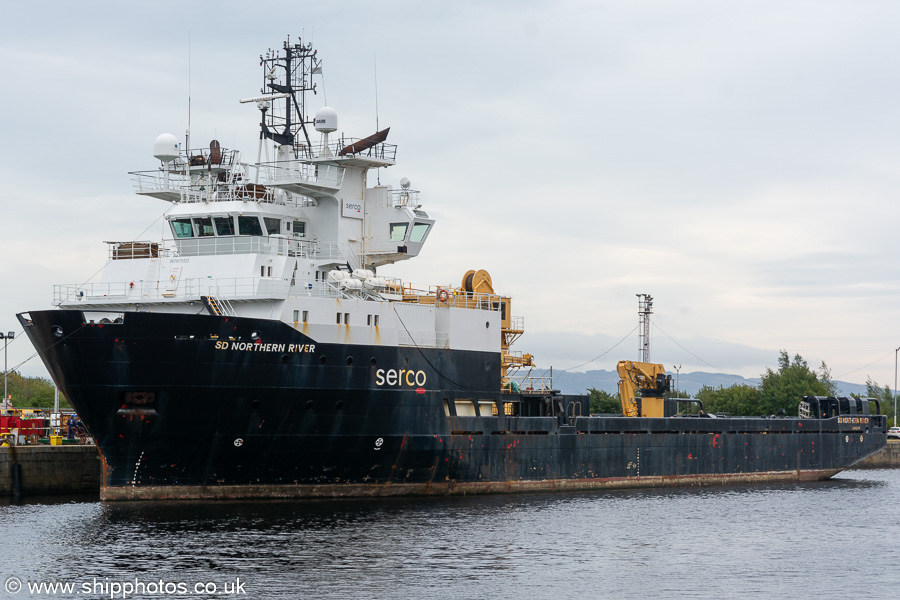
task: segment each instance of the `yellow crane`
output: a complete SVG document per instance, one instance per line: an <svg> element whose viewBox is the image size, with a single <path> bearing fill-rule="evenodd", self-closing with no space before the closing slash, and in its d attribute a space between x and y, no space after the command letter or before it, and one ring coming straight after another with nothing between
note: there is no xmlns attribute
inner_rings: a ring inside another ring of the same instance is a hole
<svg viewBox="0 0 900 600"><path fill-rule="evenodd" d="M623 415L631 417L666 417L665 410L664 394L670 390L671 384L671 376L667 376L663 365L657 364L627 361L620 361L616 367L620 378L618 386Z"/></svg>

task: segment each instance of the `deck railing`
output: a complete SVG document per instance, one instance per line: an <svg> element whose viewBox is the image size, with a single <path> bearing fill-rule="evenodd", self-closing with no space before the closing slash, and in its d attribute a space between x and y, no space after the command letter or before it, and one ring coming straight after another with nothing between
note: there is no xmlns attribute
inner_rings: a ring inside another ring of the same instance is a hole
<svg viewBox="0 0 900 600"><path fill-rule="evenodd" d="M201 296L213 296L233 301L274 298L286 298L291 282L280 279L247 277L218 279L196 278L161 280L142 280L126 282L104 282L80 284L62 284L53 286L53 305L58 306L70 306L105 304L138 304L146 302L187 301L199 301Z"/></svg>
<svg viewBox="0 0 900 600"><path fill-rule="evenodd" d="M109 260L121 260L180 256L186 257L220 255L249 254L277 255L316 259L326 259L349 263L354 268L358 268L360 262L358 256L350 245L345 243L308 241L302 239L284 236L207 236L209 237L185 238L160 242L143 241L109 242L108 255Z"/></svg>
<svg viewBox="0 0 900 600"><path fill-rule="evenodd" d="M331 282L319 280L296 279L293 286L288 279L263 277L213 279L203 278L179 278L172 280L142 280L126 282L104 282L80 284L65 284L55 285L53 291L53 305L70 307L91 305L126 304L137 304L149 302L178 302L199 301L201 296L212 296L225 303L264 299L284 299L288 294L303 295L320 298L334 298L349 299L353 298L378 299L373 293L367 290L348 291Z"/></svg>

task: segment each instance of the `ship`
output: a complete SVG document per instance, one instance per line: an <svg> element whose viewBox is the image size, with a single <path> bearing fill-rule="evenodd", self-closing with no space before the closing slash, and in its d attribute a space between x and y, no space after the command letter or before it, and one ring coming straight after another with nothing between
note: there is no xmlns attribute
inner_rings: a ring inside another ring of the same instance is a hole
<svg viewBox="0 0 900 600"><path fill-rule="evenodd" d="M97 281L53 286L53 308L20 313L17 317L57 386L71 402L99 449L104 501L443 495L649 487L827 479L886 446L886 419L868 398L799 398L800 416L732 417L706 414L666 395L670 379L658 364L622 362L622 415L591 415L587 396L563 394L533 370L534 356L511 348L524 332L524 318L513 315L511 298L496 292L489 272L461 268L458 282L419 287L389 275L389 266L418 256L436 223L405 176L396 187L380 184L380 170L396 165L397 146L388 142L390 127L358 139L338 134L338 112L323 104L309 117L323 61L310 42L289 39L260 56L262 79L259 94L239 100L259 111L260 139L255 162L215 141L194 146L189 128L183 140L162 133L152 145L157 168L131 173L137 195L170 204L162 239L108 242L108 259Z"/></svg>

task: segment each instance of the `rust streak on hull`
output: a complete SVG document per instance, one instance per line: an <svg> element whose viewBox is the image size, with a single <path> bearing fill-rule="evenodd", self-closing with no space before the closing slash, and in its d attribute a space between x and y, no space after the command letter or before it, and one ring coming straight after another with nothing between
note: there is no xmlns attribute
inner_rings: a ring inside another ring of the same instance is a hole
<svg viewBox="0 0 900 600"><path fill-rule="evenodd" d="M350 483L310 485L168 486L150 486L134 488L107 487L101 488L101 499L105 501L210 500L333 498L474 495L510 493L548 492L704 486L712 486L754 483L769 483L826 480L837 474L841 469L697 475L592 479L565 479L494 482L460 482L409 484L354 484Z"/></svg>

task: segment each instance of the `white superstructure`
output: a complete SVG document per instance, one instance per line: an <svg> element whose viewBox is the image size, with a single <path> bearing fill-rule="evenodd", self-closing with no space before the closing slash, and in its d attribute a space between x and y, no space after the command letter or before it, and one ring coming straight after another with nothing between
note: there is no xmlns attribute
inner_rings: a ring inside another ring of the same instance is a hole
<svg viewBox="0 0 900 600"><path fill-rule="evenodd" d="M502 343L501 328L511 320L499 295L445 286L418 291L382 274L378 268L418 255L435 222L419 205L419 195L404 177L400 189L368 183L369 170L395 165L396 146L385 142L389 128L361 140L338 136L338 114L329 107L321 107L312 121L304 115L305 92L316 90L311 77L321 71L321 62L310 45L284 43L284 54L271 51L263 58L265 77L261 96L252 98L263 115L258 160L251 164L213 140L207 147L189 148L190 136L183 147L174 135L162 134L152 145L160 166L154 171L133 172L136 193L172 203L166 215L169 235L159 241L109 242L109 259L97 283L54 286L54 305L82 309L112 320L126 311L170 312L278 319L320 342L435 347L499 352ZM305 126L314 122L319 139L313 142ZM273 153L274 160L262 160L263 151Z"/></svg>

